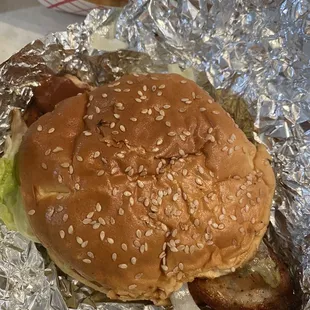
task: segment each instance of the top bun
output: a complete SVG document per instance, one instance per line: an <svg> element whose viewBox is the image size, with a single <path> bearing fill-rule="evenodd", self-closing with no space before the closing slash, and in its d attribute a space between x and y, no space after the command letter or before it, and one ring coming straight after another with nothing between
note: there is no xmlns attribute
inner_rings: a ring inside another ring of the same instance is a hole
<svg viewBox="0 0 310 310"><path fill-rule="evenodd" d="M148 299L160 304L184 282L192 281L196 277L217 277L235 270L253 257L268 225L270 210L275 184L273 171L269 163L269 156L262 144L255 147L238 127L228 113L205 92L193 82L175 74L152 74L148 75L129 75L89 93L70 98L58 104L53 112L44 115L30 127L25 136L20 150L19 163L21 186L25 206L33 230L59 266L79 279L114 298L125 300Z"/></svg>

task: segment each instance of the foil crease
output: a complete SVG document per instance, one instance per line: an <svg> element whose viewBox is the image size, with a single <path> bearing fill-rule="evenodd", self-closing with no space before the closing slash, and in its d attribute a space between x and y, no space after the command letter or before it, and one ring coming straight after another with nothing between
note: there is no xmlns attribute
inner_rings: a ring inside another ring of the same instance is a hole
<svg viewBox="0 0 310 310"><path fill-rule="evenodd" d="M271 224L266 238L286 260L301 291L302 309L310 309L310 143L310 3L305 0L139 0L131 2L123 9L94 9L81 24L70 25L66 31L49 35L41 41L34 41L0 66L0 145L2 150L5 137L9 131L10 111L14 108L25 109L31 100L33 87L37 86L42 78L57 74L70 73L93 85L100 85L129 72L168 72L173 64L177 64L182 68L193 68L197 82L208 91L231 112L249 138L266 144L273 157L273 163L277 179L277 187L271 215ZM0 234L0 309L11 310L21 309L60 310L126 309L157 310L161 308L146 304L113 302L60 272L49 260L44 251L25 239L17 233L7 231L1 224ZM128 45L126 50L110 52L105 51L105 45L99 50L93 46L94 36L104 39L117 39Z"/></svg>

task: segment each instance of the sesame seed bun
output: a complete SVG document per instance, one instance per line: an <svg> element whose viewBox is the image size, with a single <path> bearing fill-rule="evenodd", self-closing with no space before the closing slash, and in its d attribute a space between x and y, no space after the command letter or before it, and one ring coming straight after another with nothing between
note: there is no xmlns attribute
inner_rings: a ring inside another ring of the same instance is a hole
<svg viewBox="0 0 310 310"><path fill-rule="evenodd" d="M57 105L53 112L45 114L29 128L24 138L19 155L19 166L22 194L31 225L38 238L64 270L70 270L85 282L113 298L124 300L149 299L160 305L184 283L199 277L215 278L235 270L253 257L264 234L269 221L270 208L275 186L274 174L269 162L270 157L262 145L255 147L238 127L230 116L203 90L193 82L175 74L153 74L149 75L128 75L111 84L100 87L91 92L67 99Z"/></svg>

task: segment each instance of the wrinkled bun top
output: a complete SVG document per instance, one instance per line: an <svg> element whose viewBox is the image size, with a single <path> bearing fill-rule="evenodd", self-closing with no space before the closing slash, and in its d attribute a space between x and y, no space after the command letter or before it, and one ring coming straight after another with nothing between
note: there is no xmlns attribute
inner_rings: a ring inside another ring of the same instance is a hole
<svg viewBox="0 0 310 310"><path fill-rule="evenodd" d="M195 277L216 277L234 270L253 257L266 230L275 183L267 152L263 146L255 147L238 127L230 116L203 90L193 82L178 75L153 74L149 75L128 75L111 84L100 87L90 93L70 98L58 104L53 112L44 115L30 127L24 138L20 152L19 165L22 194L32 227L37 236L61 267L78 275L83 281L104 292L110 297L124 300L139 299L149 299L160 304L184 282L192 281Z"/></svg>

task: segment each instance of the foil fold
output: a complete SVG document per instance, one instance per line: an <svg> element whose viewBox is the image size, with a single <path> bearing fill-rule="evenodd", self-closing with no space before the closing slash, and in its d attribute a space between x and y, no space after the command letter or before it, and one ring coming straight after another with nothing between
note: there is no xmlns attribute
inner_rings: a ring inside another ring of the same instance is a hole
<svg viewBox="0 0 310 310"><path fill-rule="evenodd" d="M53 75L70 73L95 86L108 82L126 73L169 72L172 64L177 64L181 69L192 68L197 83L206 90L231 113L250 139L266 144L272 156L277 180L277 186L271 216L271 223L266 238L287 262L300 289L303 309L310 309L310 133L310 3L304 0L138 0L131 2L122 10L112 8L92 11L82 24L70 25L66 31L49 35L42 40L31 43L0 66L0 143L1 151L10 126L10 111L14 108L25 109L31 100L33 87L39 85L41 79ZM124 309L159 310L156 306L140 303L120 303L107 300L104 295L95 292L57 270L44 251L15 232L10 232L1 224L0 233L0 309L58 310L75 309L81 310ZM127 47L120 51L111 51L111 42ZM102 42L99 48L95 42Z"/></svg>

